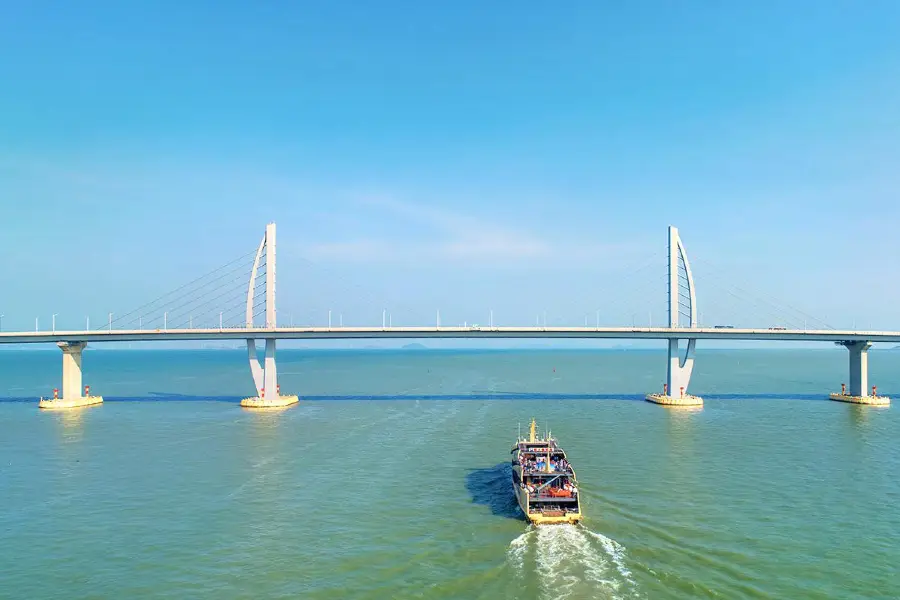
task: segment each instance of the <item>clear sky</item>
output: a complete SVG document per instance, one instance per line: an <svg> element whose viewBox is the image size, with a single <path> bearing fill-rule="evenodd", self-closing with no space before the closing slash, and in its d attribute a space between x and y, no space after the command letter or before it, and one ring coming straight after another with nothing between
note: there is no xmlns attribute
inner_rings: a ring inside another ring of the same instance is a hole
<svg viewBox="0 0 900 600"><path fill-rule="evenodd" d="M81 327L87 314L102 322L256 247L267 221L277 221L279 234L279 310L299 323L325 323L329 307L349 324L379 324L385 307L396 325L430 323L439 307L445 323L487 322L490 308L499 324L532 324L546 312L548 324L581 324L600 310L605 324L663 322L666 225L678 225L694 267L703 322L770 326L780 324L781 313L759 310L741 294L765 295L836 326L900 329L898 218L900 214L900 2L689 2L372 2L122 2L85 0L77 3L7 2L0 23L0 308L4 330L45 327L56 312L58 328Z"/></svg>

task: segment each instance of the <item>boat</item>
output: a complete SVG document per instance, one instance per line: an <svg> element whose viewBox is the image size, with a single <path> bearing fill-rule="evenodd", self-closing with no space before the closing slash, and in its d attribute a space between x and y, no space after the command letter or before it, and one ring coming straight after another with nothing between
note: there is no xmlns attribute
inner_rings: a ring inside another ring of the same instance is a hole
<svg viewBox="0 0 900 600"><path fill-rule="evenodd" d="M536 525L553 524L575 524L583 519L575 472L569 463L565 452L549 432L544 438L538 435L536 422L532 419L528 438L519 437L512 449L512 482L515 494L521 509L528 521Z"/></svg>

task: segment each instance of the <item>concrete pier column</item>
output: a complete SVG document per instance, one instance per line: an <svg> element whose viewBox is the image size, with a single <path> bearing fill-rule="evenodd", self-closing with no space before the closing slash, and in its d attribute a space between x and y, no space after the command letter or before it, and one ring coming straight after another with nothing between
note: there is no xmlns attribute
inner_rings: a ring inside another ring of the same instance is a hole
<svg viewBox="0 0 900 600"><path fill-rule="evenodd" d="M82 354L87 342L60 342L56 343L63 353L62 376L62 395L58 398L41 399L38 406L43 409L57 409L74 408L102 403L103 399L99 396L84 395L82 385Z"/></svg>
<svg viewBox="0 0 900 600"><path fill-rule="evenodd" d="M865 397L869 395L868 388L868 350L872 344L866 340L859 342L848 342L844 343L845 347L849 350L850 357L849 366L849 389L850 395L854 396Z"/></svg>
<svg viewBox="0 0 900 600"><path fill-rule="evenodd" d="M877 396L869 393L868 366L868 351L872 344L868 341L845 341L836 343L845 347L849 352L849 390L842 389L842 393L832 393L828 396L833 400L857 404L880 406L886 406L890 404L890 398L885 396Z"/></svg>
<svg viewBox="0 0 900 600"><path fill-rule="evenodd" d="M86 342L58 342L57 344L63 352L62 379L62 398L66 400L80 398L82 397L82 353L87 344Z"/></svg>
<svg viewBox="0 0 900 600"><path fill-rule="evenodd" d="M255 340L247 339L248 351L251 370L258 396L243 399L240 404L244 407L265 409L272 408L283 408L299 402L298 395L282 395L278 384L276 358L276 338L265 338L265 355L261 365L256 353L256 347Z"/></svg>
<svg viewBox="0 0 900 600"><path fill-rule="evenodd" d="M691 339L687 341L684 357L680 356L680 340L674 339L670 339L669 344L667 374L667 387L669 395L674 396L681 396L682 389L687 396L687 390L693 367L696 340Z"/></svg>
<svg viewBox="0 0 900 600"><path fill-rule="evenodd" d="M279 394L278 385L276 359L276 339L268 337L265 341L265 351L263 371L264 371L264 389L263 398L266 400L272 400L278 398Z"/></svg>
<svg viewBox="0 0 900 600"><path fill-rule="evenodd" d="M662 394L658 393L649 394L645 397L648 401L663 405L676 406L697 407L703 405L702 398L688 394L688 388L693 368L696 339L688 339L682 353L681 340L671 338L668 342L668 358L666 384Z"/></svg>
<svg viewBox="0 0 900 600"><path fill-rule="evenodd" d="M247 341L249 362L252 376L254 382L254 386L258 394L264 387L264 380L263 369L258 358L256 344L254 339L248 339Z"/></svg>

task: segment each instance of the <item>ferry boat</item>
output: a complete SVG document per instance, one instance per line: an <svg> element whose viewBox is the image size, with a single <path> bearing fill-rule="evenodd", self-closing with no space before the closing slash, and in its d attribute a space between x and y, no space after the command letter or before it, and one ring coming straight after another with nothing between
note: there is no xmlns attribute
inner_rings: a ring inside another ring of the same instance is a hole
<svg viewBox="0 0 900 600"><path fill-rule="evenodd" d="M582 520L579 494L574 470L568 462L566 454L549 432L545 437L538 437L535 420L532 418L528 439L520 437L512 449L512 483L520 507L528 520L535 525L548 524L573 524Z"/></svg>

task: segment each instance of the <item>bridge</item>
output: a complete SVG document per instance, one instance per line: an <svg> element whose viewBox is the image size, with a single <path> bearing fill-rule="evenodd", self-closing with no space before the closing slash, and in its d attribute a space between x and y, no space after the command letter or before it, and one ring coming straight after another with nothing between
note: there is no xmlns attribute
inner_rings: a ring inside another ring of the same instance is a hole
<svg viewBox="0 0 900 600"><path fill-rule="evenodd" d="M251 373L258 395L242 401L242 405L253 408L270 408L287 406L299 401L296 395L282 395L277 381L276 340L430 338L519 339L523 338L614 339L659 339L668 342L667 376L662 393L647 394L647 401L674 406L702 406L702 399L687 392L694 361L697 340L764 340L833 342L849 350L849 388L829 395L831 399L861 404L886 405L890 399L869 393L867 352L873 342L900 342L900 331L870 331L818 329L699 327L695 285L689 261L677 229L669 226L668 253L668 324L663 327L521 327L440 326L439 317L435 326L395 327L383 323L383 327L278 327L276 308L276 226L270 222L245 274L248 278L241 324L226 327L220 311L218 327L194 327L192 316L185 322L170 321L165 311L160 327L143 328L143 317L127 313L139 327L115 327L111 314L107 328L75 331L36 331L0 332L0 343L17 344L56 342L63 352L62 397L56 391L52 399L41 399L40 406L46 409L79 407L102 402L102 396L91 396L89 388L82 388L83 350L89 342L102 342L246 340ZM265 354L262 362L258 360L256 342L265 339ZM205 305L191 299L189 290L185 294L195 307ZM217 302L227 291L214 298Z"/></svg>
<svg viewBox="0 0 900 600"><path fill-rule="evenodd" d="M471 326L399 327L291 327L251 328L241 327L156 330L124 330L29 332L0 332L0 343L102 342L185 341L245 340L251 338L271 338L291 340L356 339L418 339L422 338L481 339L532 339L539 338L572 339L686 339L758 341L763 340L788 341L853 342L887 342L900 343L900 332L847 330L804 330L780 328L757 329L683 327L505 327Z"/></svg>

